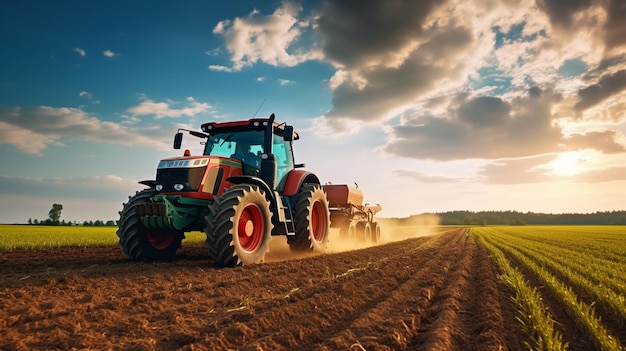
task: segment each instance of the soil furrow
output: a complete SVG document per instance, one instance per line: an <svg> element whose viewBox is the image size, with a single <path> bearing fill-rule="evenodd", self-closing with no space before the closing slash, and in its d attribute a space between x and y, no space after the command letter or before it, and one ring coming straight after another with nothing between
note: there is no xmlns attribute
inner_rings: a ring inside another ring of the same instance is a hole
<svg viewBox="0 0 626 351"><path fill-rule="evenodd" d="M270 251L268 263L231 269L216 269L207 262L205 244L183 245L178 259L172 262L136 263L128 261L118 248L67 249L3 253L0 262L3 275L0 280L0 350L60 349L175 350L223 350L227 349L302 350L377 350L426 349L424 345L433 345L437 332L452 340L449 349L493 349L494 340L513 340L515 330L500 327L516 321L504 318L497 304L490 301L502 299L492 289L498 284L495 271L483 269L487 256L457 228L447 228L437 235L405 240L359 250L287 260L288 252ZM447 318L455 333L445 329ZM445 315L451 310L455 315L451 320ZM441 319L441 328L434 323Z"/></svg>

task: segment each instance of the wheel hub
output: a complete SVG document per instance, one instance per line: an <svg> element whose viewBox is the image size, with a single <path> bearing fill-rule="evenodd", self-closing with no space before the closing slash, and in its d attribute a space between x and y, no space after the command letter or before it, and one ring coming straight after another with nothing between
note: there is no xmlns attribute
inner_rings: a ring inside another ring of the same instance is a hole
<svg viewBox="0 0 626 351"><path fill-rule="evenodd" d="M252 220L247 220L247 223L246 221L245 226L244 231L246 236L249 237L254 233L254 224Z"/></svg>

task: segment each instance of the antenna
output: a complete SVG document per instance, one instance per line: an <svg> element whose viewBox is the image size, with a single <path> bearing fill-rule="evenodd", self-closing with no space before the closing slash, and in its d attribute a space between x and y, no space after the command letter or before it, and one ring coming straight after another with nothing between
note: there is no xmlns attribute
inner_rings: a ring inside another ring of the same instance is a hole
<svg viewBox="0 0 626 351"><path fill-rule="evenodd" d="M260 105L252 117L252 118L256 117L257 114L265 102L266 100L266 98L265 98Z"/></svg>

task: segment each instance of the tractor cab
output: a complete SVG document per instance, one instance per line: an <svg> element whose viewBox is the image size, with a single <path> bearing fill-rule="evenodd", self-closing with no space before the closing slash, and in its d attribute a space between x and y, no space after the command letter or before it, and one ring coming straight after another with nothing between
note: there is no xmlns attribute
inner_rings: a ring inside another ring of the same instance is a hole
<svg viewBox="0 0 626 351"><path fill-rule="evenodd" d="M232 159L241 162L243 175L262 178L272 189L282 180L287 173L295 168L292 141L298 139L298 135L291 126L275 123L272 115L270 119L260 118L241 121L219 123L215 122L206 123L201 126L203 133L188 131L192 135L199 137L207 138L203 155ZM179 150L182 139L181 128L175 137L174 148Z"/></svg>

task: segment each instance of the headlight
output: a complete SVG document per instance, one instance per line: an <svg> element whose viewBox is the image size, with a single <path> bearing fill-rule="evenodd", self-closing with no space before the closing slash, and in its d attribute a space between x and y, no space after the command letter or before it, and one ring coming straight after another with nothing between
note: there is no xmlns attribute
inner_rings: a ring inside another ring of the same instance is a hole
<svg viewBox="0 0 626 351"><path fill-rule="evenodd" d="M156 190L158 191L162 191L163 187L163 185L161 184L157 184L155 187Z"/></svg>
<svg viewBox="0 0 626 351"><path fill-rule="evenodd" d="M179 183L174 185L174 189L177 191L182 191L184 188L184 184L181 184Z"/></svg>

